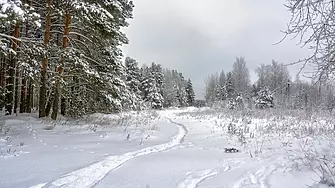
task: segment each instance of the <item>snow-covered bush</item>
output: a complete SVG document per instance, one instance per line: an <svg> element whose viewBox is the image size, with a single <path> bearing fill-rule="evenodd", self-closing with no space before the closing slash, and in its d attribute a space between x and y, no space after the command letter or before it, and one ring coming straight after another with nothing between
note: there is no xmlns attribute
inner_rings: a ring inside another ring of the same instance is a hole
<svg viewBox="0 0 335 188"><path fill-rule="evenodd" d="M334 139L332 138L328 138L325 140L322 139L318 141L319 143L312 142L307 139L302 142L300 149L302 151L294 160L299 161L297 162L301 165L307 166L313 171L317 174L320 179L318 183L319 184L325 185L331 187L335 187L335 151L334 146L335 146L333 141L329 141L329 139ZM322 143L326 141L326 142L330 142L322 147ZM317 148L316 145L320 145Z"/></svg>
<svg viewBox="0 0 335 188"><path fill-rule="evenodd" d="M285 168L298 170L313 171L320 177L315 179L318 184L324 187L335 187L335 116L328 111L315 111L295 110L286 110L271 108L270 109L268 103L263 102L260 104L266 104L266 111L264 108L237 110L206 108L184 112L178 115L197 120L203 124L210 125L213 136L222 137L224 147L231 145L238 148L242 153L251 157L263 157L273 156L274 153L285 156ZM308 140L307 147L299 147L304 140Z"/></svg>
<svg viewBox="0 0 335 188"><path fill-rule="evenodd" d="M274 98L272 94L268 88L264 88L260 90L259 90L254 97L255 107L259 109L273 108L274 106Z"/></svg>
<svg viewBox="0 0 335 188"><path fill-rule="evenodd" d="M113 127L124 127L124 131L127 132L127 130L130 126L133 127L137 127L142 128L151 129L156 126L155 125L156 120L159 118L159 114L156 111L152 110L147 110L143 111L135 111L123 112L116 114L101 114L99 113L85 116L84 122L83 123L87 125L90 125L89 129L95 132L100 129L108 128Z"/></svg>
<svg viewBox="0 0 335 188"><path fill-rule="evenodd" d="M211 105L211 107L215 109L219 109L226 108L228 105L229 107L228 102L229 101L223 100L219 101L214 101Z"/></svg>
<svg viewBox="0 0 335 188"><path fill-rule="evenodd" d="M237 98L232 98L228 100L227 108L230 109L240 109L238 110L244 109L244 102L243 97L239 95L240 96L235 97Z"/></svg>
<svg viewBox="0 0 335 188"><path fill-rule="evenodd" d="M261 142L263 139L272 140L266 136L270 136L276 138L287 137L296 139L300 139L306 137L321 135L325 135L334 136L335 132L335 119L330 113L320 113L314 112L307 117L304 110L295 110L293 111L289 110L269 109L265 111L258 109L251 110L247 109L243 110L213 109L207 109L203 110L199 109L198 111L186 112L179 115L191 117L203 122L203 121L212 122L214 126L218 127L222 134L234 135L237 140L246 141L253 148L256 142ZM255 139L259 137L259 141Z"/></svg>

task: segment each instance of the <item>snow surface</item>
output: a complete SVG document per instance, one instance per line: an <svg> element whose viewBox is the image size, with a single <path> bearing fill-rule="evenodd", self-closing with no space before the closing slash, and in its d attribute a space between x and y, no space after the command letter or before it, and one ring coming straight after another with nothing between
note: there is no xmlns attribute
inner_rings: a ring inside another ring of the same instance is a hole
<svg viewBox="0 0 335 188"><path fill-rule="evenodd" d="M144 148L140 150L126 153L121 155L115 156L110 156L103 160L81 169L70 173L64 176L59 179L54 181L50 184L45 185L44 187L79 187L84 188L93 186L102 179L106 176L106 174L120 166L124 163L128 161L137 157L150 154L159 152L170 149L180 144L186 134L187 130L183 125L175 123L178 126L179 130L176 136L174 136L170 142L163 144L150 147Z"/></svg>
<svg viewBox="0 0 335 188"><path fill-rule="evenodd" d="M326 121L311 121L313 125L294 123L291 128L286 127L286 122L296 122L289 118L278 120L252 118L247 120L231 119L215 114L209 113L210 109L172 109L159 112L158 116L148 115L149 121L143 120L144 115L131 114L120 121L116 121L117 117L110 115L98 115L93 118L98 120L76 125L72 121L70 124L58 125L53 130L45 130L51 123L47 121L28 116L11 117L6 119L4 129L7 133L0 142L1 151L0 164L3 169L0 173L0 187L8 188L13 187L22 188L26 187L37 188L47 187L84 188L88 187L105 188L115 187L120 188L193 188L197 187L210 188L276 188L289 187L302 188L310 186L317 188L329 188L325 185L319 184L320 178L316 172L302 160L306 154L301 149L303 140L304 147L313 146L320 151L333 150L329 147L330 137L322 136L316 137L323 129L333 124ZM237 130L244 131L243 140L241 135L237 136L226 130L233 124ZM314 136L300 134L303 138L296 138L299 129L314 133ZM226 153L225 148L235 147L241 152L233 153ZM98 126L97 122L103 122L104 126ZM16 152L7 152L9 148ZM304 129L306 125L311 129Z"/></svg>

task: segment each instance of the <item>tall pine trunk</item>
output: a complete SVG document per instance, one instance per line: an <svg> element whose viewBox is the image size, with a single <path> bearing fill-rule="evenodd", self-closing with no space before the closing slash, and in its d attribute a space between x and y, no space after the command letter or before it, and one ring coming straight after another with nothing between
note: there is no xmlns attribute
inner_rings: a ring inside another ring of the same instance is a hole
<svg viewBox="0 0 335 188"><path fill-rule="evenodd" d="M55 85L55 91L53 104L53 108L52 111L53 109L51 116L52 119L55 120L57 119L59 105L60 87L60 83L59 79L61 78L57 78ZM62 71L62 67L59 67L58 72L58 77L60 77L63 70Z"/></svg>
<svg viewBox="0 0 335 188"><path fill-rule="evenodd" d="M27 87L27 75L23 75L22 83L21 87L21 91L20 108L20 113L21 113L27 112L28 106L27 107L28 102L27 104L28 97L27 99L28 94ZM25 34L26 38L30 38L30 33L29 35L30 28L28 20L27 19L25 26ZM31 2L28 0L25 2L24 0L24 3L26 3L30 6L31 6Z"/></svg>
<svg viewBox="0 0 335 188"><path fill-rule="evenodd" d="M19 100L19 79L20 73L19 75L19 70L17 62L16 63L15 78L15 84L14 82L15 87L14 98L14 114L17 113L18 106Z"/></svg>
<svg viewBox="0 0 335 188"><path fill-rule="evenodd" d="M46 116L49 116L51 109L51 108L53 105L55 93L55 89L53 87L50 91L50 95L48 96L50 96L46 107Z"/></svg>
<svg viewBox="0 0 335 188"><path fill-rule="evenodd" d="M57 67L58 76L56 80L55 87L55 96L53 104L53 111L51 117L51 118L55 120L57 119L59 104L59 100L61 93L60 82L63 71L63 67L65 62L65 58L64 55L62 55L58 68ZM66 10L65 21L65 25L63 39L63 49L64 53L65 51L68 46L68 36L70 32L70 28L71 18L70 10Z"/></svg>
<svg viewBox="0 0 335 188"><path fill-rule="evenodd" d="M10 60L8 70L8 77L6 81L6 87L7 91L5 103L6 107L6 115L11 115L13 110L14 89L15 73L15 69L17 60L15 52L17 52L18 46L18 40L14 39L13 42L12 48L13 52L10 53ZM20 26L18 22L17 22L14 29L14 33L13 34L14 38L18 38L20 34Z"/></svg>
<svg viewBox="0 0 335 188"><path fill-rule="evenodd" d="M44 57L41 64L41 81L40 86L39 105L39 117L41 118L46 116L45 107L46 109L46 92L47 90L46 86L47 82L47 73L48 61L48 57ZM51 36L51 10L52 0L48 0L47 3L47 9L45 30L44 37L44 46L46 50L49 44Z"/></svg>
<svg viewBox="0 0 335 188"><path fill-rule="evenodd" d="M31 113L31 111L33 104L34 86L34 82L32 77L29 77L29 83L27 92L26 107L26 111L27 113Z"/></svg>
<svg viewBox="0 0 335 188"><path fill-rule="evenodd" d="M62 96L61 99L61 115L65 116L66 114L66 98Z"/></svg>
<svg viewBox="0 0 335 188"><path fill-rule="evenodd" d="M25 76L22 80L21 91L20 109L20 113L22 113L26 112L26 106L27 90L27 80Z"/></svg>
<svg viewBox="0 0 335 188"><path fill-rule="evenodd" d="M6 84L6 65L7 67L5 55L1 54L1 60L0 65L1 63L0 82L1 91L0 96L0 110L3 110L3 108L5 105L5 99L4 95Z"/></svg>

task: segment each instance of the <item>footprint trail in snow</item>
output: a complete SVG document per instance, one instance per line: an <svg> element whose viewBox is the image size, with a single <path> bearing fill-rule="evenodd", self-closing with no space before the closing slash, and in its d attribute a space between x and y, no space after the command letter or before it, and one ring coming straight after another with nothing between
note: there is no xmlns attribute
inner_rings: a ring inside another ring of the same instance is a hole
<svg viewBox="0 0 335 188"><path fill-rule="evenodd" d="M84 188L88 188L93 187L97 183L103 179L109 172L117 168L126 162L137 157L150 154L168 150L176 146L180 145L183 141L187 133L187 129L184 125L174 122L170 119L167 119L172 123L178 126L178 132L171 141L167 143L145 148L136 151L130 152L117 156L112 156L108 157L103 160L86 167L73 172L69 173L58 179L50 183L44 184L40 184L41 187L46 188L55 188L59 187L66 188L78 188L76 187Z"/></svg>
<svg viewBox="0 0 335 188"><path fill-rule="evenodd" d="M230 166L226 166L225 168L221 169L217 169L211 170L213 169L208 169L200 171L188 173L187 177L183 182L179 183L178 188L196 188L198 184L205 180L220 174L230 169Z"/></svg>

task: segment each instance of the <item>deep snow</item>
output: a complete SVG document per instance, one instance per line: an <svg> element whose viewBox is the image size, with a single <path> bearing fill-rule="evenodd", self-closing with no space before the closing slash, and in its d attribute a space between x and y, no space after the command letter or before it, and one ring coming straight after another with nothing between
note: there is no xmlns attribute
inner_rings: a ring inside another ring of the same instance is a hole
<svg viewBox="0 0 335 188"><path fill-rule="evenodd" d="M331 137L316 137L318 130L321 135L321 129L314 125L315 129L307 129L314 133L314 137L307 135L300 138L296 137L300 129L305 130L300 124L289 128L285 125L286 120L276 120L253 118L246 120L231 119L219 116L214 113L208 113L208 109L189 109L185 110L168 110L159 112L159 114L146 116L146 121L143 114L131 114L125 118L121 118L107 115L98 115L94 118L102 119L103 126L99 126L99 121L90 121L76 125L71 122L64 125L59 124L52 130L44 130L51 123L28 116L11 117L6 120L5 127L10 129L0 142L3 154L0 158L0 166L4 169L0 171L0 187L8 188L13 187L23 188L28 187L57 187L136 188L193 188L197 187L212 188L245 188L259 187L263 188L306 187L313 185L317 187L327 186L317 184L321 179L305 162L306 153L302 149L302 142L304 147L311 146L331 150L328 143ZM233 147L242 151L236 153L226 153L224 148ZM176 114L180 112L187 112L181 115ZM287 122L295 122L288 119ZM237 133L242 130L243 134Z"/></svg>

